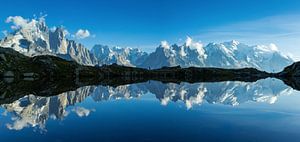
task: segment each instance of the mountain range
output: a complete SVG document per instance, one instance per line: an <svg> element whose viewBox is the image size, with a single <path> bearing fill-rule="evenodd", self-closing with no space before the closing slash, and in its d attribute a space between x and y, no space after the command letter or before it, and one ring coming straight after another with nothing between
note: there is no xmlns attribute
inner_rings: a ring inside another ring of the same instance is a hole
<svg viewBox="0 0 300 142"><path fill-rule="evenodd" d="M44 18L40 18L39 20L32 20L28 26L21 27L17 29L0 41L0 45L3 47L13 48L15 50L23 54L28 56L47 55L52 55L60 57L69 60L73 60L81 64L88 65L94 65L98 64L97 58L86 48L82 44L78 43L73 40L68 40L66 37L67 32L61 27L56 28L51 30L47 27Z"/></svg>
<svg viewBox="0 0 300 142"><path fill-rule="evenodd" d="M270 72L279 72L286 66L293 62L292 58L283 54L277 49L276 45L264 46L266 45L258 45L250 46L234 40L229 42L219 43L210 43L205 46L199 42L194 42L189 36L186 41L186 42L181 45L174 44L170 45L165 41L161 42L154 52L148 53L136 48L131 48L127 47L123 48L119 47L111 47L98 44L92 47L90 50L74 40L69 40L67 37L67 31L62 27L57 27L53 29L49 29L43 17L38 19L34 19L26 26L16 29L1 40L0 45L2 47L12 48L17 51L27 56L48 55L54 55L69 60L73 60L83 65L89 65L91 66L116 63L120 65L145 68L155 69L167 66L175 66L188 67L192 66L199 67L241 68L251 67Z"/></svg>

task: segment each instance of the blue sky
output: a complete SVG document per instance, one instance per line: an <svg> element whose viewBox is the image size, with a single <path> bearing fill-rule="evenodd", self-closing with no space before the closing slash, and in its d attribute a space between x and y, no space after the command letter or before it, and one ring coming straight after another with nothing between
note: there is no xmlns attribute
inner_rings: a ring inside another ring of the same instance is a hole
<svg viewBox="0 0 300 142"><path fill-rule="evenodd" d="M25 18L32 18L34 14L38 15L40 13L47 14L46 20L49 26L57 26L62 25L66 27L70 33L74 33L79 29L88 29L92 36L88 38L79 40L88 47L98 43L110 45L129 46L143 48L148 51L154 50L157 45L163 40L167 40L171 43L183 42L186 36L190 36L195 40L200 40L204 43L225 41L234 39L251 44L265 44L274 43L278 45L281 50L292 53L299 48L300 42L300 14L300 0L208 0L204 1L198 0L100 0L76 0L71 1L55 0L17 0L13 1L9 0L2 0L0 19L2 19L0 26L1 31L9 29L10 25L4 22L7 17L19 15ZM294 55L300 59L300 56Z"/></svg>

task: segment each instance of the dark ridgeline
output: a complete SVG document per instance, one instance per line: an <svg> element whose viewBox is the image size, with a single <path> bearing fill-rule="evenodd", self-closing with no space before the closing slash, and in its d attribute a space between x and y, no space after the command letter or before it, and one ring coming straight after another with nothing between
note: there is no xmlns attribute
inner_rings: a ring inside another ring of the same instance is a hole
<svg viewBox="0 0 300 142"><path fill-rule="evenodd" d="M281 73L269 73L252 68L233 69L211 68L200 68L192 67L188 68L174 67L162 67L164 68L154 70L130 67L120 66L116 64L110 65L105 65L100 67L86 66L81 65L73 61L68 61L54 56L46 55L33 57L31 58L23 55L12 49L4 48L0 48L0 75L1 79L0 84L0 96L1 94L0 104L4 104L12 102L26 95L31 94L41 96L51 96L60 94L64 92L76 90L78 88L90 85L103 85L116 86L135 83L145 82L149 80L153 80L160 81L164 83L172 82L175 83L186 82L190 83L203 82L239 81L248 82L254 82L261 79L265 79L271 77L277 78L283 80L288 85L295 89L300 90L300 64L299 62L287 67Z"/></svg>

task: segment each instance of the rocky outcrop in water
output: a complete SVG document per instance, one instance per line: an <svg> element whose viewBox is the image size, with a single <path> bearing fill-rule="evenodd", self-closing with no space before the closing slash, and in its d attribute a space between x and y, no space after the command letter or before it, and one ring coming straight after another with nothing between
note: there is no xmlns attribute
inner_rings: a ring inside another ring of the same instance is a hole
<svg viewBox="0 0 300 142"><path fill-rule="evenodd" d="M276 77L284 81L285 83L286 84L292 87L293 89L300 90L300 62L296 62L291 65L286 67L285 67L283 71L279 73L276 74Z"/></svg>

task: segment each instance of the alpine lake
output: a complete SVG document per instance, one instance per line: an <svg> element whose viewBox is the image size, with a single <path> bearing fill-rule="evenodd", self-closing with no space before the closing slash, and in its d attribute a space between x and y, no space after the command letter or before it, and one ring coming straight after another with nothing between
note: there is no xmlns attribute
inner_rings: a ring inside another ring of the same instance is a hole
<svg viewBox="0 0 300 142"><path fill-rule="evenodd" d="M13 141L26 142L38 141L42 142L85 141L118 141L147 141L173 141L177 142L208 141L226 141L230 142L239 141L300 141L300 92L286 85L283 81L272 78L268 78L252 82L233 81L186 83L187 82L171 83L150 80L145 82L121 85L103 85L85 86L54 95L46 96L41 96L21 91L9 92L16 95L8 96L1 90L0 127L0 142L7 142Z"/></svg>

